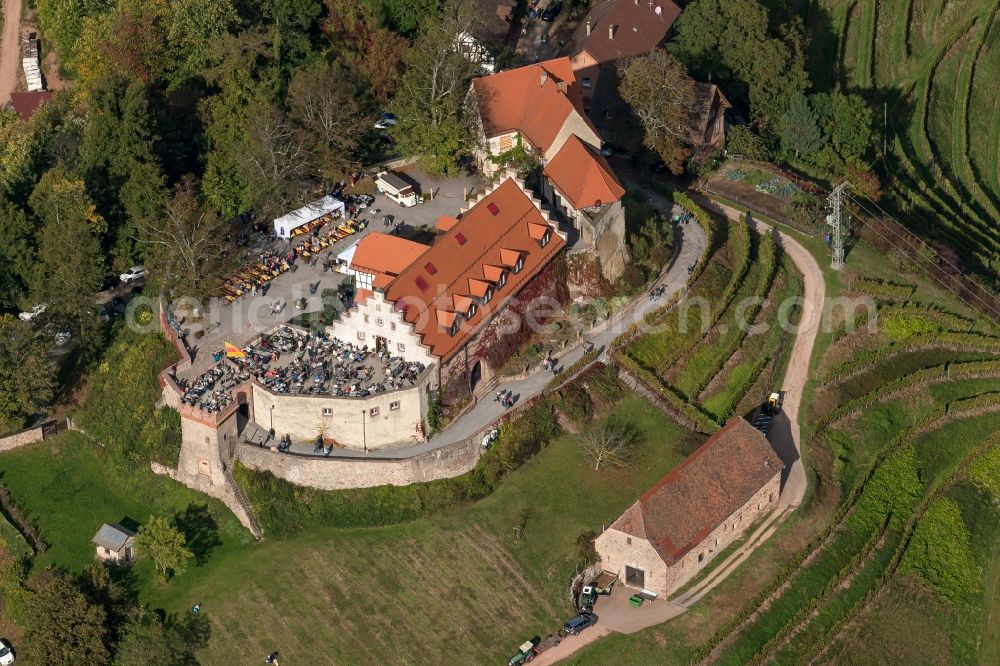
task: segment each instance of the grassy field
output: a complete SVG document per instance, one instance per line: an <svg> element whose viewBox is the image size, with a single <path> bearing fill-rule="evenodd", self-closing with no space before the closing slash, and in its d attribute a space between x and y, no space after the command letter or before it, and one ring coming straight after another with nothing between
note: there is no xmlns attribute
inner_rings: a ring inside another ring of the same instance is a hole
<svg viewBox="0 0 1000 666"><path fill-rule="evenodd" d="M880 164L888 178L886 190L894 202L894 208L913 228L951 244L987 278L1000 273L1000 231L994 222L1000 214L1000 177L997 170L1000 147L1000 106L992 90L1000 74L1000 29L996 1L983 0L822 0L814 29L827 33L827 16L832 24L833 40L840 48L814 52L812 65L818 81L827 81L826 70L835 70L840 87L866 95L880 113L885 103L889 153Z"/></svg>
<svg viewBox="0 0 1000 666"><path fill-rule="evenodd" d="M479 503L430 518L383 528L357 529L323 528L253 544L242 530L229 529L230 517L220 517L219 542L203 561L161 588L153 584L147 562L134 568L130 580L144 603L178 613L198 602L213 622L212 638L202 663L251 663L275 648L291 663L423 663L440 661L446 645L448 659L461 663L497 663L527 636L557 629L571 612L565 590L581 559L575 544L580 532L602 529L662 474L674 466L701 441L679 430L642 400L627 398L613 410L639 427L642 437L636 461L628 470L595 472L579 455L573 436L562 436L508 478L497 493ZM202 498L167 479L139 474L132 490L121 487L114 471L106 468L97 450L70 436L0 457L0 471L18 502L33 518L52 547L36 565L53 564L77 569L92 559L90 539L102 520L144 519L151 514L171 514ZM523 525L523 537L516 543L513 538L513 526Z"/></svg>

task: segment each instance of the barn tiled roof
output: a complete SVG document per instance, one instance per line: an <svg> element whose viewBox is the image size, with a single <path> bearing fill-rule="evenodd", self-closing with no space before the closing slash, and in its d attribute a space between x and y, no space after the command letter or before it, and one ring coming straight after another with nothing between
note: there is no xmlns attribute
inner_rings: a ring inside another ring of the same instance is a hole
<svg viewBox="0 0 1000 666"><path fill-rule="evenodd" d="M664 41L671 27L682 11L672 0L606 0L593 8L589 15L591 23L591 35L586 35L586 19L580 21L574 40L578 47L577 53L585 51L601 65L613 63L619 60L647 54ZM613 29L614 37L609 36L609 27Z"/></svg>
<svg viewBox="0 0 1000 666"><path fill-rule="evenodd" d="M624 190L616 178L604 157L582 142L576 135L571 135L557 154L546 164L543 173L563 196L578 210L604 205L620 199L624 194Z"/></svg>
<svg viewBox="0 0 1000 666"><path fill-rule="evenodd" d="M782 470L782 463L763 434L742 418L734 417L677 467L672 470L638 499L610 528L648 540L669 567L703 540Z"/></svg>
<svg viewBox="0 0 1000 666"><path fill-rule="evenodd" d="M508 178L467 212L422 255L394 279L386 291L386 298L394 303L434 356L447 360L514 295L549 263L564 245L563 240L517 183ZM466 316L472 302L479 304L471 318ZM449 328L457 322L459 326L454 335ZM489 304L482 302L488 293L490 298Z"/></svg>

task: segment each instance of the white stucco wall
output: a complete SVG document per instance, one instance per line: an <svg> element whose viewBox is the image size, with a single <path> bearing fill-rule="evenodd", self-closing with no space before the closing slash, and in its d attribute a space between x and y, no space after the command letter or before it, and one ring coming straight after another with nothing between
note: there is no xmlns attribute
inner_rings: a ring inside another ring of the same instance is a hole
<svg viewBox="0 0 1000 666"><path fill-rule="evenodd" d="M320 433L345 448L360 450L403 446L424 440L421 428L428 406L428 384L434 373L434 368L427 368L420 377L421 381L409 388L364 398L306 395L275 394L257 385L253 386L253 409L257 424L266 429L273 427L278 437L288 433L295 442L312 442Z"/></svg>
<svg viewBox="0 0 1000 666"><path fill-rule="evenodd" d="M356 305L346 312L327 329L328 333L344 341L359 345L366 345L372 349L376 349L376 337L385 338L390 353L403 358L408 361L431 365L436 360L430 353L429 349L421 344L419 335L415 333L411 324L407 323L391 303L385 300L382 293L376 291L363 302Z"/></svg>

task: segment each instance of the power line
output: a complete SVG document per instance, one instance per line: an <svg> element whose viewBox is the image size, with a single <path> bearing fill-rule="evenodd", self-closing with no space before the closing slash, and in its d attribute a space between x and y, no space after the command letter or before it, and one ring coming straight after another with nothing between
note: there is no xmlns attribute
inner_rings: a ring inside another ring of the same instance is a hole
<svg viewBox="0 0 1000 666"><path fill-rule="evenodd" d="M920 263L919 259L923 258L918 249L914 262L922 271L961 300L969 307L995 326L999 326L997 320L992 316L983 311L949 284ZM914 236L907 238L887 225L880 225L882 229L891 234L897 239L901 239L909 245L914 245L918 247L929 247L921 240ZM868 228L896 249L905 253L906 251L874 225L870 224ZM991 313L997 314L997 309L995 305L986 301L976 290L972 290L972 296ZM879 216L872 212L851 195L846 195L851 201L876 222ZM960 274L965 274L960 268L930 248L937 258ZM895 218L887 213L876 203L866 196L867 200L887 218L902 226Z"/></svg>

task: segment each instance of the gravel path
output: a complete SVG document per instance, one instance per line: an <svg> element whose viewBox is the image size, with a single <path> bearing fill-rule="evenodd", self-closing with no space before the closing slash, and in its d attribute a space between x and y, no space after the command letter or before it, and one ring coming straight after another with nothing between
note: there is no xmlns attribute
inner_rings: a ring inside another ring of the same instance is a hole
<svg viewBox="0 0 1000 666"><path fill-rule="evenodd" d="M21 9L22 4L21 0L4 0L3 7L4 15L2 49L0 53L0 108L4 107L9 102L11 93L15 90L17 82L17 74L20 63L20 52L19 33Z"/></svg>

